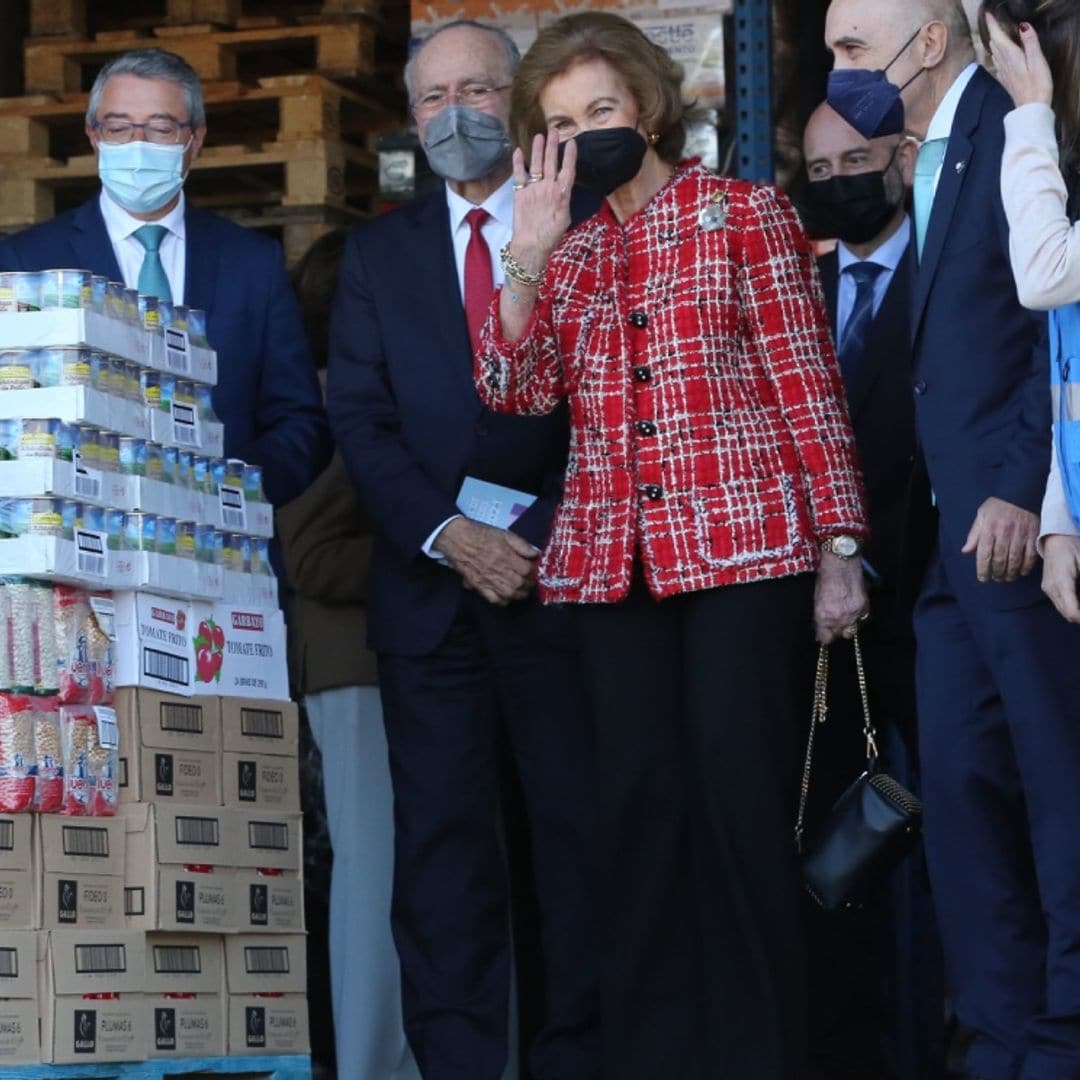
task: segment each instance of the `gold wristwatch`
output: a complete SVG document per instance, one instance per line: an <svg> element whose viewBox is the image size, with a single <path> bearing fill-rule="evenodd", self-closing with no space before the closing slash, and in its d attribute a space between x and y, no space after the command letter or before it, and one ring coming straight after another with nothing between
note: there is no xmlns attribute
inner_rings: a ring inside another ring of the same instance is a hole
<svg viewBox="0 0 1080 1080"><path fill-rule="evenodd" d="M863 547L862 541L854 536L846 534L842 534L824 540L821 545L822 550L830 553L844 560L849 560L857 557L861 554Z"/></svg>

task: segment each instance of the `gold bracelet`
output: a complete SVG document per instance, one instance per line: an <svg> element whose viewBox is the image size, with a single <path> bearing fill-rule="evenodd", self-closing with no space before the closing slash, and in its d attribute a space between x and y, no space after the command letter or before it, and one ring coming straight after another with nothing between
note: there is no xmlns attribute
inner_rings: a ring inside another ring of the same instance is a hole
<svg viewBox="0 0 1080 1080"><path fill-rule="evenodd" d="M544 267L539 273L533 274L528 272L514 257L509 250L509 242L501 249L500 257L503 268L507 276L525 286L537 287L543 282L544 274Z"/></svg>

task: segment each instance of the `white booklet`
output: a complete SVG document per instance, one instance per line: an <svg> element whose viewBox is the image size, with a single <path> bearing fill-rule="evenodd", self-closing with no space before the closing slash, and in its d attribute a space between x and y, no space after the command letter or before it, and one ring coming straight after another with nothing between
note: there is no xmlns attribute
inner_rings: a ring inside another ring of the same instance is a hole
<svg viewBox="0 0 1080 1080"><path fill-rule="evenodd" d="M467 518L507 530L536 500L537 496L467 476L464 480L457 499L457 507Z"/></svg>

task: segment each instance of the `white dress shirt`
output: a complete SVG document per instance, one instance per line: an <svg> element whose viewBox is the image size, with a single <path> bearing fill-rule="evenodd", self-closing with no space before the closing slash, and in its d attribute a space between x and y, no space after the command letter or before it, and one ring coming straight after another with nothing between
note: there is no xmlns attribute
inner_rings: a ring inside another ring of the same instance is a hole
<svg viewBox="0 0 1080 1080"><path fill-rule="evenodd" d="M906 251L911 239L912 232L910 219L906 215L899 229L865 259L885 268L874 281L874 293L873 316L877 315L896 270ZM854 307L857 289L856 284L851 275L844 272L847 267L862 260L851 251L844 243L840 242L837 247L839 276L837 299L837 340L842 341L846 327Z"/></svg>
<svg viewBox="0 0 1080 1080"><path fill-rule="evenodd" d="M496 288L504 283L504 272L498 254L510 239L512 232L514 196L511 177L480 205L490 215L481 227L481 233L489 248L492 264L493 282ZM460 293L464 304L466 250L471 234L471 229L465 218L475 205L456 193L447 185L446 194L451 234ZM438 525L423 544L422 551L431 558L442 561L444 557L431 547L446 524L462 515L453 515Z"/></svg>
<svg viewBox="0 0 1080 1080"><path fill-rule="evenodd" d="M958 76L942 100L930 122L924 141L946 140L950 138L956 115L963 94L979 67L976 62L971 62ZM944 162L944 155L941 164L935 172L933 186L934 194L936 194Z"/></svg>
<svg viewBox="0 0 1080 1080"><path fill-rule="evenodd" d="M160 220L150 223L139 220L114 201L103 188L100 195L100 205L106 229L116 257L125 285L130 288L136 288L146 250L133 233L145 224L163 225L168 231L159 247L159 255L171 289L173 304L184 303L184 285L186 262L185 200L182 191L175 207Z"/></svg>

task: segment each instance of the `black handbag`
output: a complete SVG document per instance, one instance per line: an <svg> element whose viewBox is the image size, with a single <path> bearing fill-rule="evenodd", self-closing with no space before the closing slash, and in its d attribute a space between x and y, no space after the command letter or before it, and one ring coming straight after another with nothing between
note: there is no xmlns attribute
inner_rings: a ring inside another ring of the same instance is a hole
<svg viewBox="0 0 1080 1080"><path fill-rule="evenodd" d="M815 901L825 910L860 908L884 877L913 848L921 830L922 809L920 801L893 778L879 770L876 734L872 724L861 648L856 630L852 638L863 714L867 760L866 769L834 804L826 820L808 838L804 836L805 815L809 793L816 726L827 721L828 646L820 646L815 679L814 698L795 835L805 886Z"/></svg>

